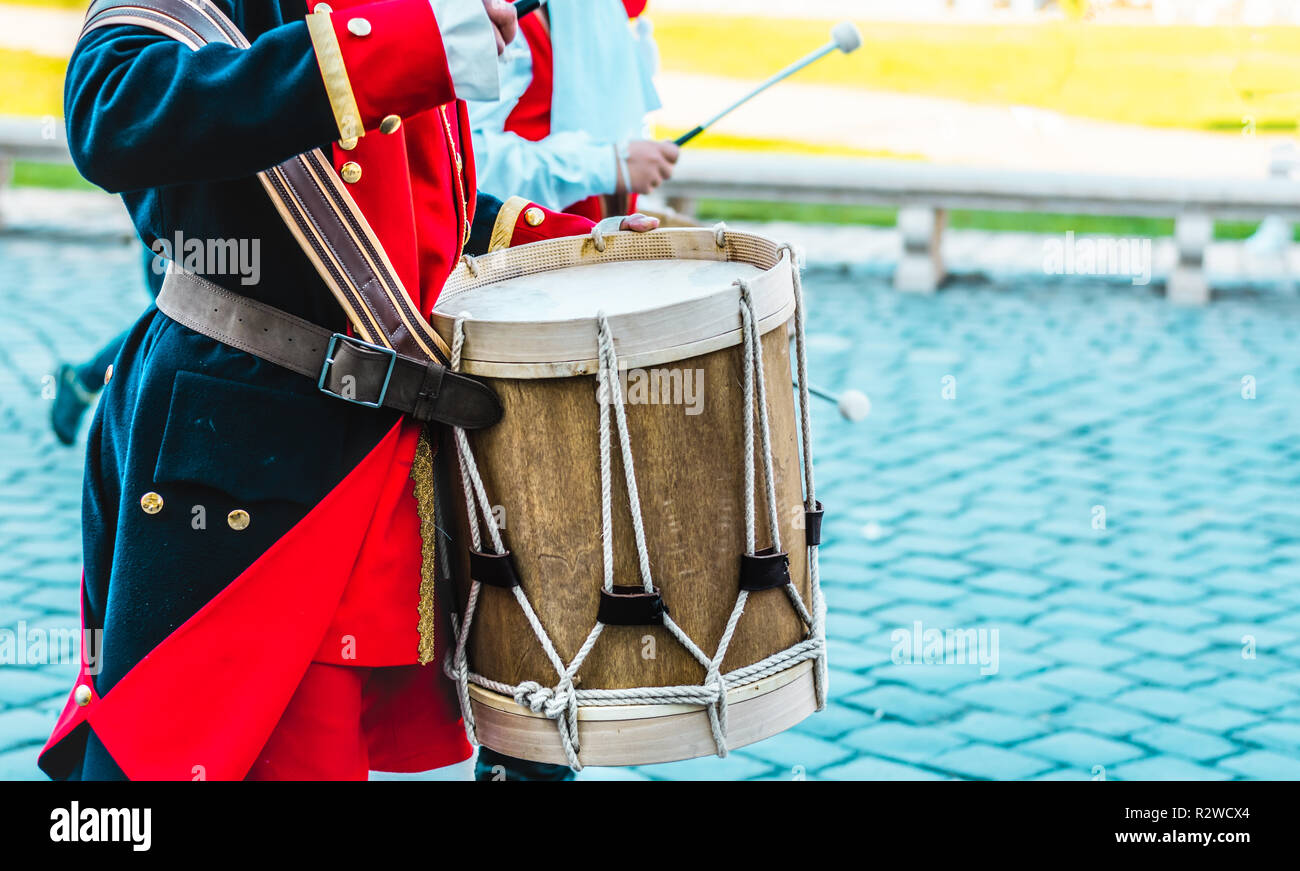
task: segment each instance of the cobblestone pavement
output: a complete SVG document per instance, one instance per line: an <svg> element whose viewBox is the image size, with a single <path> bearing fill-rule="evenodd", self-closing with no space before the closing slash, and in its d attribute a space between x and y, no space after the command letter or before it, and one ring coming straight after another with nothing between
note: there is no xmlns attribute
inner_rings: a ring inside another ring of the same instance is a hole
<svg viewBox="0 0 1300 871"><path fill-rule="evenodd" d="M962 282L931 298L899 296L876 273L815 270L810 277L812 369L823 388L857 387L871 395L873 413L856 426L840 420L822 403L816 423L819 494L829 509L822 569L830 611L831 704L794 730L720 758L637 769L591 769L583 778L991 779L1300 779L1300 358L1300 302L1293 294L1236 292L1202 310L1175 309L1149 288L1019 279L998 283ZM48 433L42 383L60 357L82 358L138 314L145 301L133 248L9 238L0 239L0 533L0 631L75 626L81 450L59 448ZM70 687L71 667L0 665L0 778L35 778L34 757ZM972 632L986 665L925 663L929 632ZM918 630L923 654L909 664L912 643L898 637Z"/></svg>

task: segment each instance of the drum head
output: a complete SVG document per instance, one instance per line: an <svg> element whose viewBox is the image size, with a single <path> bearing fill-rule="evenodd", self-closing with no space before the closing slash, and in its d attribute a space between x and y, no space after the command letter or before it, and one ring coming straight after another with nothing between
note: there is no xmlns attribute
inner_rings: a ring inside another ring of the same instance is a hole
<svg viewBox="0 0 1300 871"><path fill-rule="evenodd" d="M605 251L598 251L589 236L558 239L496 252L457 267L433 311L433 325L450 343L455 317L466 316L462 370L490 377L537 378L579 375L596 371L597 316L602 311L609 320L619 358L637 366L685 358L740 342L740 280L747 282L763 332L785 323L793 312L793 289L788 256L774 242L755 235L728 232L720 238L713 230L673 229L644 234L622 233L605 235Z"/></svg>

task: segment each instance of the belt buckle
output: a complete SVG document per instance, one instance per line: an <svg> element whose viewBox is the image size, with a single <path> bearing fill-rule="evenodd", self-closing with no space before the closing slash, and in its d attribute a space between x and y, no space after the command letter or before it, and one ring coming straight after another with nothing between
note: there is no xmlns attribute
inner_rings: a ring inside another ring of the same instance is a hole
<svg viewBox="0 0 1300 871"><path fill-rule="evenodd" d="M398 353L393 349L377 345L343 334L335 332L330 338L317 386L319 390L327 395L355 404L372 408L382 408ZM388 357L388 366L378 399L372 402L348 397L326 388L325 383L331 367L334 363L334 352L340 341L358 348L380 352Z"/></svg>

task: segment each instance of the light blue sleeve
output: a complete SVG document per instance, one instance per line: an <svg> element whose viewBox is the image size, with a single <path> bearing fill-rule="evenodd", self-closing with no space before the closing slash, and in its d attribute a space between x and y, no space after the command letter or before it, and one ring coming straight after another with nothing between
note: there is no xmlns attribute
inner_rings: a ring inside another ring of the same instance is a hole
<svg viewBox="0 0 1300 871"><path fill-rule="evenodd" d="M456 94L462 100L472 99L489 100L499 95L496 59L496 41L494 29L481 2L477 0L429 0L438 25Z"/></svg>
<svg viewBox="0 0 1300 871"><path fill-rule="evenodd" d="M478 188L503 200L518 195L551 209L559 210L594 195L613 193L617 188L617 162L613 143L596 141L582 130L554 134L539 142L529 141L505 129L505 123L532 80L531 54L521 32L501 59L500 73L501 99L489 102L472 101L468 104L472 133Z"/></svg>

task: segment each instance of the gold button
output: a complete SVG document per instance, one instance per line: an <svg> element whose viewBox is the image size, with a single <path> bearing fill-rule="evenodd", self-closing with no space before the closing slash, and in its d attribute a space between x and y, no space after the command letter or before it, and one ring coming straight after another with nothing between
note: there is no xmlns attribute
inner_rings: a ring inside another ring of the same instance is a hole
<svg viewBox="0 0 1300 871"><path fill-rule="evenodd" d="M107 367L105 371L104 378L104 384L108 385L112 378L114 370L113 364L110 363Z"/></svg>
<svg viewBox="0 0 1300 871"><path fill-rule="evenodd" d="M525 211L524 216L526 223L531 226L537 226L544 222L545 216L543 211L539 208L535 207L531 207Z"/></svg>
<svg viewBox="0 0 1300 871"><path fill-rule="evenodd" d="M359 141L357 137L340 139L338 143L340 148L346 151L350 151L356 148Z"/></svg>
<svg viewBox="0 0 1300 871"><path fill-rule="evenodd" d="M341 175L345 182L350 183L356 183L361 178L362 170L359 164L355 162L349 161L341 167Z"/></svg>
<svg viewBox="0 0 1300 871"><path fill-rule="evenodd" d="M230 511L227 517L228 525L234 530L241 531L247 528L250 523L250 516L248 512L242 509L237 509Z"/></svg>
<svg viewBox="0 0 1300 871"><path fill-rule="evenodd" d="M317 3L314 8L313 11L317 13L329 14L333 12L332 7L325 3Z"/></svg>
<svg viewBox="0 0 1300 871"><path fill-rule="evenodd" d="M162 497L157 492L149 491L144 494L140 500L141 507L144 512L151 515L159 513L162 509L164 502Z"/></svg>
<svg viewBox="0 0 1300 871"><path fill-rule="evenodd" d="M367 36L371 33L372 27L370 23L367 19L358 17L350 19L347 26L350 33L358 37L363 37Z"/></svg>
<svg viewBox="0 0 1300 871"><path fill-rule="evenodd" d="M391 114L382 119L379 126L380 132L384 134L391 134L397 131L401 124L401 117L395 114Z"/></svg>
<svg viewBox="0 0 1300 871"><path fill-rule="evenodd" d="M79 684L74 691L74 699L77 705L81 707L88 705L92 698L93 693L90 686L83 684Z"/></svg>

